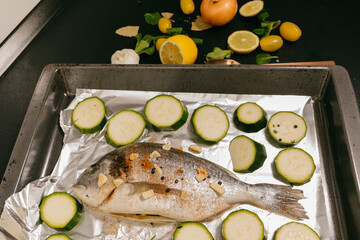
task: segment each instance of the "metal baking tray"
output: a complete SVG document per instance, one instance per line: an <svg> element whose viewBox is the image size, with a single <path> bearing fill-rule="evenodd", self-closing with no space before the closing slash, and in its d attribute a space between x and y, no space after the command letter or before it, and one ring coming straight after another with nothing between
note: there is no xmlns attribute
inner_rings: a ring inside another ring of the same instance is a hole
<svg viewBox="0 0 360 240"><path fill-rule="evenodd" d="M358 145L360 141L360 120L358 107L350 79L345 69L340 66L254 66L250 65L232 66L202 65L180 66L138 65L131 66L111 65L49 65L43 71L31 101L16 143L0 186L0 208L1 212L5 201L11 194L19 191L32 181L50 174L58 159L62 146L63 134L59 126L59 114L73 99L77 88L180 92L207 93L253 94L264 95L299 95L311 97L314 102L313 106L316 129L322 157L321 170L327 208L320 210L326 212L330 217L331 235L336 239L358 239L360 235L360 149Z"/></svg>

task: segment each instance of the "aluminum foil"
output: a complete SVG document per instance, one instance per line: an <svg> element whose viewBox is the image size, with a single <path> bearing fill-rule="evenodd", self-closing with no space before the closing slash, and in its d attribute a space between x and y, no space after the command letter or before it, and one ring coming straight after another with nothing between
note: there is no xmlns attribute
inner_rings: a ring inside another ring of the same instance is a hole
<svg viewBox="0 0 360 240"><path fill-rule="evenodd" d="M44 239L55 231L39 221L39 203L43 197L55 191L66 191L74 196L71 187L84 170L114 148L106 142L104 128L101 132L90 135L81 134L71 123L71 116L72 110L78 102L92 96L97 96L104 101L108 111L109 118L120 110L130 109L143 113L145 102L158 94L170 94L178 98L187 106L190 116L197 107L207 104L216 105L225 111L230 121L230 127L227 136L215 144L206 144L201 142L192 129L189 119L186 124L176 131L170 131L156 132L149 125L142 137L137 141L144 142L168 143L173 147L188 151L188 147L193 144L201 146L203 150L198 156L205 158L232 171L232 164L228 148L230 141L236 136L243 134L264 145L268 156L263 166L259 169L252 173L235 173L239 179L248 183L257 183L286 184L274 178L271 166L275 157L282 148L274 145L269 141L265 129L255 133L245 133L237 129L232 120L235 109L242 103L249 101L258 103L266 112L268 117L279 111L292 111L304 117L308 127L306 137L295 146L303 149L313 156L316 166L316 170L310 182L296 188L303 190L306 198L300 201L307 211L309 219L301 221L312 228L324 239L328 239L331 226L326 210L328 206L325 197L320 167L321 157L318 144L315 124L313 102L309 96L293 96L216 94L158 92L78 89L75 98L68 107L61 112L60 119L60 125L64 132L63 147L57 163L50 176L31 182L21 191L12 195L6 202L0 221L0 239L10 239L10 234L16 239ZM155 239L171 239L176 224L163 224L141 223L129 220L116 218L104 215L85 206L84 216L80 224L67 233L72 239ZM227 211L215 219L203 222L216 239L222 239L221 232L221 221L232 211L244 208L256 213L264 223L267 238L270 240L278 227L293 220L249 205L243 204Z"/></svg>

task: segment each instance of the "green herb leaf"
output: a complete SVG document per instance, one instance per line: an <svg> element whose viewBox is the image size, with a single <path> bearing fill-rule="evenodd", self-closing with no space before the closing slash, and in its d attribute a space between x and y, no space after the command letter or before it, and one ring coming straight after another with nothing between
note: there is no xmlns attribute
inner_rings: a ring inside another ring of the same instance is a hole
<svg viewBox="0 0 360 240"><path fill-rule="evenodd" d="M139 40L141 41L138 41L135 47L135 52L139 54L142 51L150 46L150 43L148 41L144 40Z"/></svg>
<svg viewBox="0 0 360 240"><path fill-rule="evenodd" d="M147 13L144 15L146 23L153 25L157 25L160 18L161 18L161 14L159 12L156 12L152 13Z"/></svg>
<svg viewBox="0 0 360 240"><path fill-rule="evenodd" d="M215 47L214 47L212 52L209 52L206 56L206 61L209 61L215 59L221 59L230 58L233 51L231 50L222 50L221 48Z"/></svg>
<svg viewBox="0 0 360 240"><path fill-rule="evenodd" d="M270 35L271 31L278 27L281 23L281 21L279 20L277 21L266 21L261 23L261 27L266 29L265 34L262 35L266 36Z"/></svg>
<svg viewBox="0 0 360 240"><path fill-rule="evenodd" d="M177 35L182 33L183 29L182 27L176 27L172 28L167 28L166 30L169 35Z"/></svg>
<svg viewBox="0 0 360 240"><path fill-rule="evenodd" d="M199 38L191 38L195 43L197 46L201 46L203 43L203 39Z"/></svg>
<svg viewBox="0 0 360 240"><path fill-rule="evenodd" d="M275 20L272 28L272 30L280 26L281 22L280 20L277 20L276 22Z"/></svg>
<svg viewBox="0 0 360 240"><path fill-rule="evenodd" d="M264 22L261 22L261 27L264 28L268 28L269 26L272 27L273 23L274 22L268 21Z"/></svg>
<svg viewBox="0 0 360 240"><path fill-rule="evenodd" d="M144 40L141 40L136 44L135 51L137 54L141 54L139 53L142 52L142 51L150 46L150 43Z"/></svg>
<svg viewBox="0 0 360 240"><path fill-rule="evenodd" d="M261 23L262 28L263 27L266 27L266 31L264 35L265 36L269 36L271 31L273 28L273 26L274 22L269 22L267 23Z"/></svg>
<svg viewBox="0 0 360 240"><path fill-rule="evenodd" d="M149 34L145 35L142 39L143 40L150 42L152 41L153 37L150 35Z"/></svg>
<svg viewBox="0 0 360 240"><path fill-rule="evenodd" d="M140 56L140 54L145 53L149 55L153 55L154 54L156 49L155 45L153 45L151 46L147 48L146 48L138 53Z"/></svg>
<svg viewBox="0 0 360 240"><path fill-rule="evenodd" d="M280 58L277 56L273 56L268 53L261 53L256 56L256 63L260 65L261 64L267 64L271 62L271 59Z"/></svg>
<svg viewBox="0 0 360 240"><path fill-rule="evenodd" d="M258 35L264 35L266 33L267 29L268 28L256 28L258 29L253 29L253 32Z"/></svg>
<svg viewBox="0 0 360 240"><path fill-rule="evenodd" d="M271 27L271 31L272 30L278 27L281 23L281 21L279 20L275 21L265 21L261 23L261 27L266 28L267 28Z"/></svg>
<svg viewBox="0 0 360 240"><path fill-rule="evenodd" d="M276 28L281 24L281 22L280 20L276 21L271 21L265 20L269 17L269 13L267 12L268 11L264 9L260 11L257 16L258 18L261 22L261 28L258 28L253 30L257 35L261 35L266 36L270 35L271 31ZM261 30L262 29L264 30Z"/></svg>
<svg viewBox="0 0 360 240"><path fill-rule="evenodd" d="M281 21L279 19L278 21L274 21L271 27L271 28L268 29L268 35L270 35L270 32L280 25Z"/></svg>
<svg viewBox="0 0 360 240"><path fill-rule="evenodd" d="M134 37L137 39L137 43L138 42L142 39L142 35L143 34L139 33Z"/></svg>
<svg viewBox="0 0 360 240"><path fill-rule="evenodd" d="M260 21L265 21L269 16L269 12L268 14L267 10L263 9L257 14L257 16Z"/></svg>
<svg viewBox="0 0 360 240"><path fill-rule="evenodd" d="M138 54L146 53L149 55L153 55L155 51L155 45L150 46L150 45L153 41L153 37L150 35L145 35L143 38L141 33L140 33L135 36L137 40L137 42L135 48L135 52Z"/></svg>

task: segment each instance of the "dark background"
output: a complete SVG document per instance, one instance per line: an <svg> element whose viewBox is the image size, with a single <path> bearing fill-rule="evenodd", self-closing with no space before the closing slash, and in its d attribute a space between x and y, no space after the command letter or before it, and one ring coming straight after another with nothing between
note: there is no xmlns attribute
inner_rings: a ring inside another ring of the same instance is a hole
<svg viewBox="0 0 360 240"><path fill-rule="evenodd" d="M144 34L161 35L156 26L152 26L145 23L143 15L148 12L173 12L173 27L182 26L191 37L203 38L204 44L199 49L199 55L195 64L203 64L206 54L215 46L227 48L226 39L234 30L251 30L258 27L259 22L257 18L243 18L238 14L227 26L217 27L201 32L190 31L191 22L199 13L200 0L195 0L196 6L195 12L188 16L182 14L178 0L110 0L104 1L75 0L67 1L30 43L20 55L0 78L0 180L3 175L9 159L33 92L42 70L47 64L56 63L110 63L110 57L117 50L125 48L135 48L136 39L123 37L116 35L115 30L123 26L131 25L140 26L140 32ZM280 63L334 60L337 64L346 68L350 76L359 102L360 98L360 63L359 59L360 53L358 33L359 11L359 2L355 0L338 1L332 0L301 1L281 0L265 0L265 8L270 14L270 20L290 21L295 23L302 29L303 35L296 43L285 42L283 47L273 54L279 56ZM249 55L233 55L232 58L244 64L255 64L255 56L262 51L258 49ZM157 53L153 56L141 55L140 64L155 64L160 63ZM279 35L278 28L271 33ZM247 2L238 0L239 6Z"/></svg>

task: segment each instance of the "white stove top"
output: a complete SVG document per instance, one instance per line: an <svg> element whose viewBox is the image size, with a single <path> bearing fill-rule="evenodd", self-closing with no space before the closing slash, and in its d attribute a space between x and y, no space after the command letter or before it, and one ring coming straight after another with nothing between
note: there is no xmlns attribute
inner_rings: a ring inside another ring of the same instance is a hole
<svg viewBox="0 0 360 240"><path fill-rule="evenodd" d="M6 38L18 25L30 12L40 1L41 0L0 0L0 45Z"/></svg>

